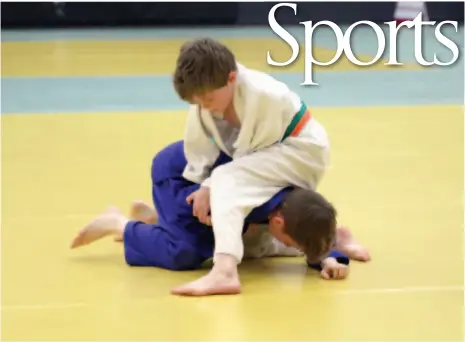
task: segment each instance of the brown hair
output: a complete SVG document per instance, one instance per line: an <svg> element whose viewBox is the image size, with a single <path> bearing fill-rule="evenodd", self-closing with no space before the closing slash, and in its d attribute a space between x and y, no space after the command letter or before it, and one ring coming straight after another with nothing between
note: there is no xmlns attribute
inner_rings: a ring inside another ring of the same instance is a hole
<svg viewBox="0 0 465 342"><path fill-rule="evenodd" d="M281 211L285 224L285 231L303 250L306 255L309 262L317 262L328 253L335 242L336 232L336 219L337 213L335 208L320 194L311 190L299 189L295 189L286 196Z"/></svg>
<svg viewBox="0 0 465 342"><path fill-rule="evenodd" d="M177 61L173 79L174 88L180 97L184 100L190 102L194 95L200 95L207 91L217 89L226 86L230 72L237 70L235 58L233 54L226 46L215 40L210 38L201 38L184 43L181 47Z"/></svg>

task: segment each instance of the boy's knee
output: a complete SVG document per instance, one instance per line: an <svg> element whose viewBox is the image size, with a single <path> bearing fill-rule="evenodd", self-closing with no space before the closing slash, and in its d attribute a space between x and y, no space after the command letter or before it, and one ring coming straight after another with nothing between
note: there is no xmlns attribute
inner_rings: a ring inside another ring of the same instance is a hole
<svg viewBox="0 0 465 342"><path fill-rule="evenodd" d="M159 162L158 163L159 157L159 153L157 153L152 159L151 167L152 171L153 174L153 172L157 166Z"/></svg>
<svg viewBox="0 0 465 342"><path fill-rule="evenodd" d="M200 267L204 261L202 257L200 257L197 251L193 248L185 247L187 248L182 248L178 249L172 253L172 260L171 264L169 268L173 270L179 271L194 270L200 268Z"/></svg>
<svg viewBox="0 0 465 342"><path fill-rule="evenodd" d="M183 147L183 141L178 141L167 146L158 152L152 159L151 171L152 177L152 182L157 175L165 175L173 172L173 169L176 170L182 162L182 158L184 158Z"/></svg>
<svg viewBox="0 0 465 342"><path fill-rule="evenodd" d="M156 153L152 159L152 171L156 168L164 167L165 161L170 159L173 157L173 153L171 151L173 150L173 146L169 145Z"/></svg>
<svg viewBox="0 0 465 342"><path fill-rule="evenodd" d="M162 267L172 270L177 271L191 270L198 269L204 261L197 248L189 243L183 241L171 242L168 241L167 252L167 257L164 261Z"/></svg>
<svg viewBox="0 0 465 342"><path fill-rule="evenodd" d="M168 148L166 148L160 151L152 158L151 171L152 182L155 183L155 178L157 175L164 174L169 165L167 165L167 160L168 160L174 156L168 154Z"/></svg>

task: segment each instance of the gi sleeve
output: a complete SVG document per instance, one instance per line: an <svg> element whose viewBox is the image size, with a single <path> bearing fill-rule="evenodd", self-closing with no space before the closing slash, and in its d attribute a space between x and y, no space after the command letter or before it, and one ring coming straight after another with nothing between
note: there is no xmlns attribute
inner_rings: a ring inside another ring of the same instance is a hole
<svg viewBox="0 0 465 342"><path fill-rule="evenodd" d="M216 144L211 139L202 119L202 111L199 106L192 105L189 111L186 124L184 138L184 152L187 162L187 164L183 172L183 177L192 182L205 186L209 186L209 179L211 171L213 165L220 155L220 150Z"/></svg>

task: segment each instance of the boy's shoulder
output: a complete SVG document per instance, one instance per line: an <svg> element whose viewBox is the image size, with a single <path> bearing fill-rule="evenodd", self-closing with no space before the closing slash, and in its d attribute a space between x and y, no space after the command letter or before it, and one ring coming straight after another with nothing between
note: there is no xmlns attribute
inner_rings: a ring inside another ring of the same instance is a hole
<svg viewBox="0 0 465 342"><path fill-rule="evenodd" d="M245 91L253 93L259 96L273 97L280 98L290 96L293 92L285 83L278 80L272 76L264 72L257 70L246 68L245 66L238 64L238 78Z"/></svg>

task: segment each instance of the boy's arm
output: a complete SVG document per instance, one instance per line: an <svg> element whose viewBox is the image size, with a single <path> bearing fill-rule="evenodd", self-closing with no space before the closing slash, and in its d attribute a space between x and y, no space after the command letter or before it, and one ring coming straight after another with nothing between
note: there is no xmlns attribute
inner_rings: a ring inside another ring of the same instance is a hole
<svg viewBox="0 0 465 342"><path fill-rule="evenodd" d="M193 105L190 108L187 119L184 137L184 152L187 162L186 166L183 173L184 178L194 183L200 184L209 188L211 168L220 155L220 151L216 144L211 139L202 121L201 114L201 110L199 106Z"/></svg>

